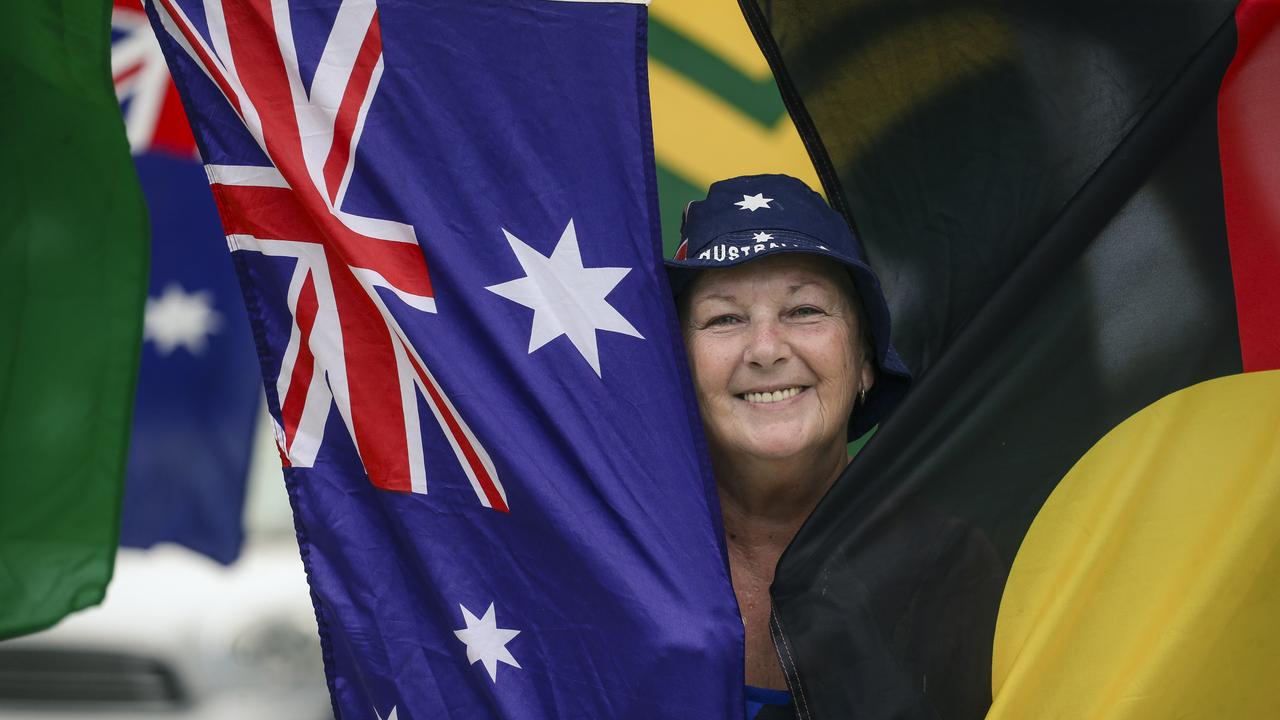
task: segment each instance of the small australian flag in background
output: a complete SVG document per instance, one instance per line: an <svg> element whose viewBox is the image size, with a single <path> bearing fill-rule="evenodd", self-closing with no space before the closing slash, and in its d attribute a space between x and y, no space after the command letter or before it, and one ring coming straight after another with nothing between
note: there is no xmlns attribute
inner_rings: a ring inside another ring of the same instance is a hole
<svg viewBox="0 0 1280 720"><path fill-rule="evenodd" d="M729 579L712 481L662 260L648 109L644 3L530 0L148 0L147 7L196 135L246 301L313 599L334 703L342 718L741 718L743 711L742 627Z"/></svg>
<svg viewBox="0 0 1280 720"><path fill-rule="evenodd" d="M145 311L144 335L123 506L121 545L145 548L165 541L182 544L225 564L237 559L243 538L243 507L253 431L261 400L258 365L240 291L196 145L155 36L139 0L116 0L112 20L112 72L137 170L148 207L152 237L150 279Z"/></svg>

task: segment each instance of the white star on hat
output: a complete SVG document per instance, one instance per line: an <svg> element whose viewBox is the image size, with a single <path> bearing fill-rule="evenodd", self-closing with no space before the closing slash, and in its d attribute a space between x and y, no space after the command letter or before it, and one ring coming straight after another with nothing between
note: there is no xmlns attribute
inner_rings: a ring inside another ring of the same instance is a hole
<svg viewBox="0 0 1280 720"><path fill-rule="evenodd" d="M735 203L740 209L745 210L754 211L762 208L771 209L769 203L774 199L764 197L762 192L753 196L743 195L743 200Z"/></svg>
<svg viewBox="0 0 1280 720"><path fill-rule="evenodd" d="M505 646L522 631L497 627L494 604L491 603L483 617L479 619L464 606L460 605L466 628L454 631L457 638L466 645L468 664L482 663L492 681L496 684L497 666L500 662L519 669L523 669Z"/></svg>
<svg viewBox="0 0 1280 720"><path fill-rule="evenodd" d="M757 242L761 243L769 241L773 239L773 236L770 234L762 231L753 235L753 239Z"/></svg>

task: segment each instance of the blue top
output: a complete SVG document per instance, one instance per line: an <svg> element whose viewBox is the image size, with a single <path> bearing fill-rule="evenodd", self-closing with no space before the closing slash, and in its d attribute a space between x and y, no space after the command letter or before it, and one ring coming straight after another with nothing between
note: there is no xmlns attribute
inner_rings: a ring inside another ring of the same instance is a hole
<svg viewBox="0 0 1280 720"><path fill-rule="evenodd" d="M776 706L789 707L791 703L791 695L787 691L755 687L747 685L745 689L746 720L753 720L765 706Z"/></svg>

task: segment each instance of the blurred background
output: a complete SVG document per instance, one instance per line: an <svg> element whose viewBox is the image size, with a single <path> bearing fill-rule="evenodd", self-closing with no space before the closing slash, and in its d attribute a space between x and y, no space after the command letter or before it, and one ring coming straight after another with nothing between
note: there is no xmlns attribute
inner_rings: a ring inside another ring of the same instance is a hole
<svg viewBox="0 0 1280 720"><path fill-rule="evenodd" d="M922 382L853 474L827 496L780 566L779 623L812 630L788 637L802 665L819 673L809 705L849 709L902 680L864 672L867 693L839 674L866 658L859 640L903 626L888 615L850 624L846 605L904 587L895 576L868 588L861 567L919 569L915 559L885 565L882 547L905 547L893 518L916 506L996 544L1009 611L960 627L949 593L913 605L977 653L964 667L994 671L962 691L996 689L1002 717L1094 717L1121 698L1132 717L1270 717L1275 714L1276 598L1275 476L1257 457L1274 446L1274 392L1236 389L1181 416L1215 426L1170 423L1128 443L1146 459L1107 455L1124 470L1068 473L1095 444L1173 395L1222 379L1275 383L1274 247L1274 115L1280 17L1274 0L1155 3L905 3L835 0L824 4L742 3L763 15L821 152L833 199L854 217L891 302L895 345ZM0 517L0 639L0 718L319 718L331 716L319 638L295 534L245 307L196 146L139 0L22 3L0 48L0 80L11 99L0 121ZM668 255L678 245L681 210L720 177L779 171L819 184L735 0L654 0L649 13L650 95L663 242ZM293 8L325 12L326 1L286 0ZM858 592L827 594L845 578Z"/></svg>
<svg viewBox="0 0 1280 720"><path fill-rule="evenodd" d="M139 0L114 0L111 24L111 73L151 228L150 273L114 575L101 605L73 613L48 630L0 642L0 716L8 718L260 718L313 720L332 717L315 619L293 528L292 517L244 304L194 140L158 45ZM650 8L650 74L653 127L665 250L669 256L678 244L681 210L719 178L759 172L789 172L817 188L818 181L780 98L771 74L734 0L655 1Z"/></svg>
<svg viewBox="0 0 1280 720"><path fill-rule="evenodd" d="M161 542L148 549L120 547L114 573L102 605L74 613L49 630L0 642L0 716L7 718L264 718L314 720L332 717L316 626L273 439L264 410L255 436L244 513L244 542L237 558L227 565L173 542Z"/></svg>

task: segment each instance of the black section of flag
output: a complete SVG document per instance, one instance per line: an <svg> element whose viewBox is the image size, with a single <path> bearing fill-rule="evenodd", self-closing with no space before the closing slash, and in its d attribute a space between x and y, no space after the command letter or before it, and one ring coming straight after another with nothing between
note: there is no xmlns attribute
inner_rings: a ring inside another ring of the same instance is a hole
<svg viewBox="0 0 1280 720"><path fill-rule="evenodd" d="M856 223L887 289L894 316L894 341L920 378L915 391L825 498L783 557L773 587L776 631L800 717L982 717L989 702L992 635L1004 578L1029 524L1058 481L1082 454L1118 422L1159 398L1198 381L1241 371L1217 147L1216 92L1235 48L1234 2L1136 2L810 2L803 11L742 1L832 199Z"/></svg>

